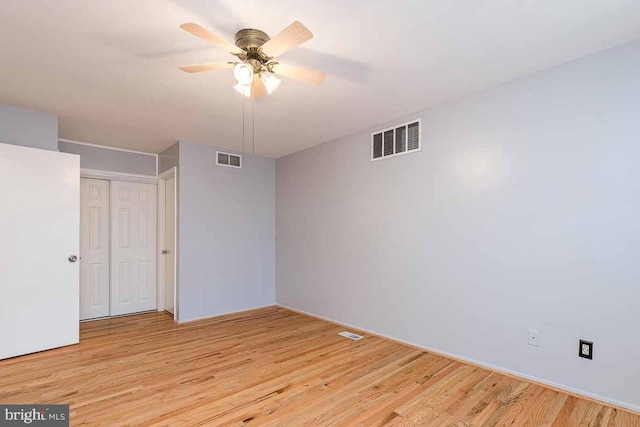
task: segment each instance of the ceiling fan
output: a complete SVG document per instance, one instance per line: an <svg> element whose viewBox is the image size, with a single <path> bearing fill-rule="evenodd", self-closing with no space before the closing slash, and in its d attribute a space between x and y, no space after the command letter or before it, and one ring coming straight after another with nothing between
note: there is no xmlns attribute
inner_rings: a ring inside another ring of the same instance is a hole
<svg viewBox="0 0 640 427"><path fill-rule="evenodd" d="M280 81L275 74L309 83L318 84L324 80L325 73L311 69L280 63L273 59L311 39L313 35L304 25L296 21L271 39L264 31L253 29L242 29L235 34L235 45L213 34L196 23L183 23L180 28L231 53L240 60L233 62L217 62L183 66L179 68L188 73L193 73L223 69L233 68L235 77L238 83L233 87L244 96L255 98L270 94L279 86Z"/></svg>

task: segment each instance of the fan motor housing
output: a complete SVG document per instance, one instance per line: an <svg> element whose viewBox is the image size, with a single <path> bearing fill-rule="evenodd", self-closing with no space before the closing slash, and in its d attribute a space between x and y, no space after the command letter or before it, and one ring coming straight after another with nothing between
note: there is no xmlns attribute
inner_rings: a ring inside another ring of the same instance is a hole
<svg viewBox="0 0 640 427"><path fill-rule="evenodd" d="M270 39L268 35L264 32L260 30L254 29L242 29L236 33L235 38L235 45L241 49L245 50L256 49L260 47Z"/></svg>

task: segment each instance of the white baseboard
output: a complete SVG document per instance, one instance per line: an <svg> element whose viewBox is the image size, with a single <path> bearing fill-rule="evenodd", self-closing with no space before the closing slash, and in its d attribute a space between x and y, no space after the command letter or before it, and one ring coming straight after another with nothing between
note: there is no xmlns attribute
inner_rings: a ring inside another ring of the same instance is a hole
<svg viewBox="0 0 640 427"><path fill-rule="evenodd" d="M277 302L277 306L296 312L313 317L325 320L343 326L356 329L377 336L401 343L455 360L478 366L524 380L563 391L577 396L582 397L612 406L631 411L640 414L640 407L632 404L620 401L562 384L557 383L513 370L490 364L452 353L404 340L359 326L347 323L278 303Z"/></svg>
<svg viewBox="0 0 640 427"><path fill-rule="evenodd" d="M259 309L271 307L275 307L277 305L274 303L270 304L252 307L246 308L239 310L234 310L205 316L187 319L186 320L180 319L175 322L178 324L182 324L194 322L204 320L212 319L223 316L233 314L237 314Z"/></svg>

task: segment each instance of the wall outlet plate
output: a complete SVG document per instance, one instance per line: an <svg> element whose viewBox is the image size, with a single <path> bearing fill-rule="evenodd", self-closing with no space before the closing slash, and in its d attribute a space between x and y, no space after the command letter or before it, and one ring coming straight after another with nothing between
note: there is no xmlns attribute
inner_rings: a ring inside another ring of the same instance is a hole
<svg viewBox="0 0 640 427"><path fill-rule="evenodd" d="M584 358L591 360L593 359L593 342L588 341L584 340L580 340L579 343L579 357Z"/></svg>
<svg viewBox="0 0 640 427"><path fill-rule="evenodd" d="M529 330L528 333L528 344L532 346L539 346L539 332L536 330Z"/></svg>

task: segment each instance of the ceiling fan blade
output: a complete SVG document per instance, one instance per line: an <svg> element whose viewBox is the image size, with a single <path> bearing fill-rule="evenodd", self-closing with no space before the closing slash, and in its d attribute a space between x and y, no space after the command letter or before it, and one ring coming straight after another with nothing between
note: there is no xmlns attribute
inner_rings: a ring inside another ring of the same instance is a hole
<svg viewBox="0 0 640 427"><path fill-rule="evenodd" d="M326 74L322 72L302 67L279 63L275 63L272 67L273 72L280 75L305 82L315 84L320 84L325 78Z"/></svg>
<svg viewBox="0 0 640 427"><path fill-rule="evenodd" d="M188 73L195 73L207 71L214 71L214 70L230 68L234 67L234 63L228 62L215 62L213 63L206 63L193 65L183 66L180 67L181 70Z"/></svg>
<svg viewBox="0 0 640 427"><path fill-rule="evenodd" d="M243 53L244 51L233 44L213 34L199 25L194 23L187 23L180 25L180 28L198 37L223 49L231 53Z"/></svg>
<svg viewBox="0 0 640 427"><path fill-rule="evenodd" d="M272 58L277 57L287 52L314 37L313 35L304 25L297 21L296 21L261 46L263 53Z"/></svg>
<svg viewBox="0 0 640 427"><path fill-rule="evenodd" d="M251 94L253 98L258 98L263 97L267 95L267 91L263 81L262 80L259 76L254 76L252 87Z"/></svg>

